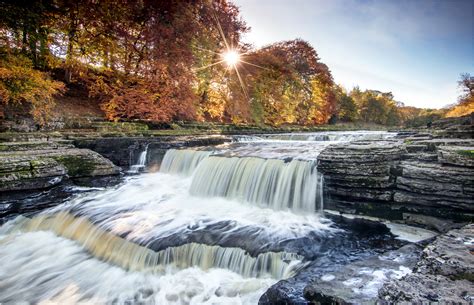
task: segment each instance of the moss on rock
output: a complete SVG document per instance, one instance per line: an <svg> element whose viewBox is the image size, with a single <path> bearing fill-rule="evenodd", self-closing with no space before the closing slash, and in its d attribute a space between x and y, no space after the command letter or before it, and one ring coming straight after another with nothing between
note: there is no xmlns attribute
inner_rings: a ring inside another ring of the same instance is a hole
<svg viewBox="0 0 474 305"><path fill-rule="evenodd" d="M65 167L69 176L72 177L77 177L88 176L92 175L93 171L94 171L96 166L95 162L94 162L89 159L76 155L66 155L62 156L53 156L54 159Z"/></svg>
<svg viewBox="0 0 474 305"><path fill-rule="evenodd" d="M474 150L457 150L456 153L460 155L464 156L471 159L474 159Z"/></svg>

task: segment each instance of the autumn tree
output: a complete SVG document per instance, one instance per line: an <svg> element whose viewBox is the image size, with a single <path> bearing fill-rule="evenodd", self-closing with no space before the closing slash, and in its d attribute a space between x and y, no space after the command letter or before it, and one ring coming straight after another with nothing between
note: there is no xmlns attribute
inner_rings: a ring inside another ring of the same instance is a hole
<svg viewBox="0 0 474 305"><path fill-rule="evenodd" d="M458 98L458 103L451 108L446 115L448 117L455 117L470 114L474 111L474 77L467 73L461 75L460 79L458 82L458 88L461 90L461 94Z"/></svg>
<svg viewBox="0 0 474 305"><path fill-rule="evenodd" d="M327 66L320 62L317 54L313 47L303 40L298 39L273 44L254 51L245 56L245 62L238 67L241 72L245 88L240 90L248 93L240 97L247 99L247 104L250 109L250 117L253 122L278 126L284 124L297 124L308 125L325 123L335 110L335 100L332 77ZM242 104L246 103L238 101Z"/></svg>
<svg viewBox="0 0 474 305"><path fill-rule="evenodd" d="M3 116L3 108L9 104L19 104L26 103L33 118L41 125L45 124L50 116L54 106L53 97L63 92L64 88L63 83L51 79L48 74L34 69L34 64L30 59L22 55L15 55L2 52L0 55L0 116Z"/></svg>

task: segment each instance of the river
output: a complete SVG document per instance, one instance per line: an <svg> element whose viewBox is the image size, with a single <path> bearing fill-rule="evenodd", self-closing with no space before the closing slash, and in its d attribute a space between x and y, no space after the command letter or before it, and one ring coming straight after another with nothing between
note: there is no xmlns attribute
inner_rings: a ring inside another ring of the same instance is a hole
<svg viewBox="0 0 474 305"><path fill-rule="evenodd" d="M148 169L146 165L147 151L142 151L138 162L120 185L106 188L77 188L72 198L61 204L28 217L20 216L10 220L0 228L0 304L15 304L23 302L48 304L257 304L262 294L281 279L296 279L304 274L331 280L331 266L339 265L401 246L402 242L388 231L367 233L365 229L355 229L332 219L324 211L324 178L317 170L317 157L320 151L331 144L356 140L383 140L395 135L387 132L328 132L305 134L289 134L235 137L232 143L195 149L168 150L159 169ZM374 273L374 289L361 289L361 294L374 295L381 275ZM295 303L302 302L302 286L296 281ZM401 270L385 270L383 274L393 273Z"/></svg>

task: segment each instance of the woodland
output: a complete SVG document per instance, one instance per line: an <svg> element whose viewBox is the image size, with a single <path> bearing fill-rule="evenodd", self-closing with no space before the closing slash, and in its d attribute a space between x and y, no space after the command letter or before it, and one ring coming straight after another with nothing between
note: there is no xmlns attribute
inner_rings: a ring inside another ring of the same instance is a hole
<svg viewBox="0 0 474 305"><path fill-rule="evenodd" d="M6 106L22 105L39 125L45 124L52 114L57 98L73 88L79 88L85 92L87 101L98 105L103 112L104 119L112 121L146 121L164 123L179 121L194 122L212 122L274 126L296 125L309 126L343 122L361 122L392 126L422 126L437 118L466 115L474 111L474 77L468 74L461 74L459 83L462 93L457 101L445 101L452 105L443 109L423 109L406 106L389 92L342 87L334 81L330 68L322 62L314 46L301 39L277 42L260 48L244 43L241 37L250 30L235 4L226 0L170 0L166 1L94 0L77 1L67 0L53 0L31 1L0 1L0 117L4 115ZM223 58L232 51L239 59L231 64Z"/></svg>

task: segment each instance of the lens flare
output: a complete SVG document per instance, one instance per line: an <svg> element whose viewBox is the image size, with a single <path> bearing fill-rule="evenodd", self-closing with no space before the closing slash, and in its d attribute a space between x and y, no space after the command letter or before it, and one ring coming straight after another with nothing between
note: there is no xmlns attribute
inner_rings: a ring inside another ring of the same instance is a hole
<svg viewBox="0 0 474 305"><path fill-rule="evenodd" d="M235 50L230 50L223 53L222 57L229 67L235 67L238 62L240 62L240 54Z"/></svg>

